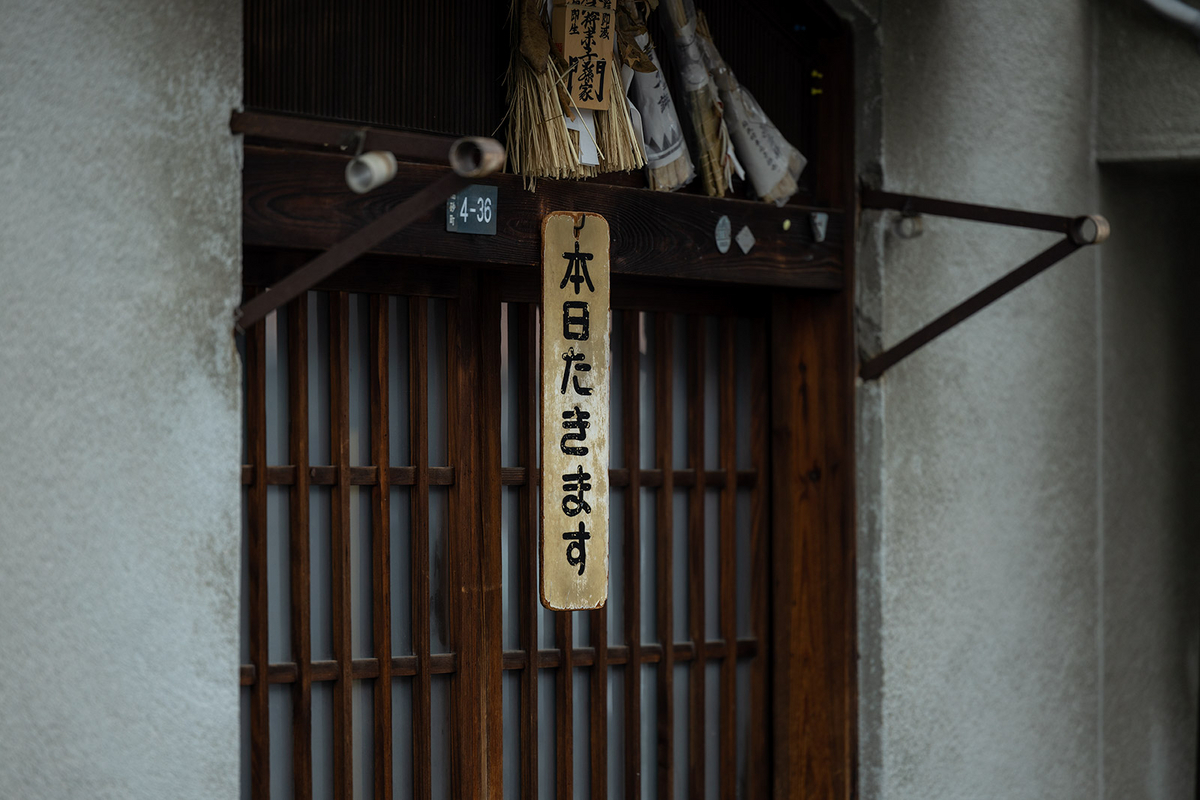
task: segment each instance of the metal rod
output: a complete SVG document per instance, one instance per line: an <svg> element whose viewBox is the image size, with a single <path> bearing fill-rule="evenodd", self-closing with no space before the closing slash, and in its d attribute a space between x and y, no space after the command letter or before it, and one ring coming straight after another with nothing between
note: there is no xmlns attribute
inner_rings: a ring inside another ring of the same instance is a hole
<svg viewBox="0 0 1200 800"><path fill-rule="evenodd" d="M352 155L356 150L385 150L393 153L401 160L445 162L455 137L425 133L348 125L340 123L251 111L234 112L230 124L232 133L274 141L338 148Z"/></svg>
<svg viewBox="0 0 1200 800"><path fill-rule="evenodd" d="M926 214L1069 234L1076 218L958 202L882 191L863 187L860 198L862 208L895 210L907 214Z"/></svg>
<svg viewBox="0 0 1200 800"><path fill-rule="evenodd" d="M238 308L235 324L239 332L244 331L276 309L314 286L408 225L469 183L469 179L450 172L424 188L398 206L354 233L283 279L263 293L256 296Z"/></svg>
<svg viewBox="0 0 1200 800"><path fill-rule="evenodd" d="M899 343L864 363L860 369L859 375L864 380L871 380L879 377L883 372L935 338L1001 298L1083 246L1073 238L1067 237L1057 243L945 313Z"/></svg>

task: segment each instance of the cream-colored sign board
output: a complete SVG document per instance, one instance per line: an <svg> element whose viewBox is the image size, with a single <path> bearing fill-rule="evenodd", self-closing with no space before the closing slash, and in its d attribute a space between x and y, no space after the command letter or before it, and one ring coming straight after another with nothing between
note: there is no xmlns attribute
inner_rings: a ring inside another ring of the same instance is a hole
<svg viewBox="0 0 1200 800"><path fill-rule="evenodd" d="M541 592L543 605L554 610L598 609L606 603L608 582L609 446L610 304L609 227L604 217L591 213L552 212L544 218L542 226L542 461Z"/></svg>

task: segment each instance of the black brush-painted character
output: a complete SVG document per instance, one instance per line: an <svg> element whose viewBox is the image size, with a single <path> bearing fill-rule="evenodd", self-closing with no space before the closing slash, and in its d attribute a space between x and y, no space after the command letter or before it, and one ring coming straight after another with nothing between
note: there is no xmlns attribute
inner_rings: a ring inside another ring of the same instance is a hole
<svg viewBox="0 0 1200 800"><path fill-rule="evenodd" d="M583 471L583 466L579 465L576 472L563 474L563 491L568 493L562 498L562 508L565 514L570 517L577 516L580 512L591 514L592 509L589 503L584 499L584 493L592 490L591 475Z"/></svg>
<svg viewBox="0 0 1200 800"><path fill-rule="evenodd" d="M583 411L576 405L572 409L562 413L562 427L569 432L563 435L560 442L561 451L568 455L583 456L589 453L587 446L569 446L567 442L572 441L582 442L586 440L586 430L590 425L590 412Z"/></svg>

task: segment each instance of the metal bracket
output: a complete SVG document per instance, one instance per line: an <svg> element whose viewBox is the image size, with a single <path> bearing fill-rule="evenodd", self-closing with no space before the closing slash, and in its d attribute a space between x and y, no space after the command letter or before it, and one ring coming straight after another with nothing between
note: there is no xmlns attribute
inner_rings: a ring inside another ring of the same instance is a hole
<svg viewBox="0 0 1200 800"><path fill-rule="evenodd" d="M450 144L447 159L453 171L434 181L382 216L368 224L266 290L241 305L235 313L235 328L240 333L263 319L270 313L319 283L394 234L402 230L448 197L469 184L471 180L491 174L504 166L505 148L494 139L479 137L464 137Z"/></svg>
<svg viewBox="0 0 1200 800"><path fill-rule="evenodd" d="M1099 215L1072 217L1051 215L886 192L863 187L860 199L862 209L900 210L906 217L925 214L1062 233L1064 238L1027 262L973 295L892 347L861 364L859 375L863 380L877 379L889 368L948 330L959 324L1082 247L1103 243L1111 232L1107 220Z"/></svg>

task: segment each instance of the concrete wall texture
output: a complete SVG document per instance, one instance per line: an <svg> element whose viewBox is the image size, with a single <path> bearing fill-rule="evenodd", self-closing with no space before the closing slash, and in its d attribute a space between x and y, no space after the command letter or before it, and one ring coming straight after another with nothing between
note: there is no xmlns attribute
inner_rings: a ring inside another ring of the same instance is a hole
<svg viewBox="0 0 1200 800"><path fill-rule="evenodd" d="M886 1L843 4L859 25L859 67L878 74L859 76L860 169L890 190L1064 214L1107 213L1116 232L1109 244L1076 254L862 388L859 399L860 787L863 798L1168 798L1194 793L1200 583L1194 491L1200 445L1194 420L1197 353L1186 305L1196 299L1194 228L1200 181L1176 162L1155 169L1097 168L1098 152L1110 160L1179 158L1200 138L1200 55L1188 38L1132 0ZM1052 243L1055 236L927 217L921 238L901 240L889 229L890 216L867 213L859 238L859 346L872 353L904 336Z"/></svg>
<svg viewBox="0 0 1200 800"><path fill-rule="evenodd" d="M241 99L241 13L239 4L201 0L167 3L144 0L44 0L0 3L0 187L0 474L0 639L5 665L0 671L0 798L208 798L236 796L238 775L237 592L240 425L240 373L230 331L231 311L240 295L240 174L227 120Z"/></svg>

